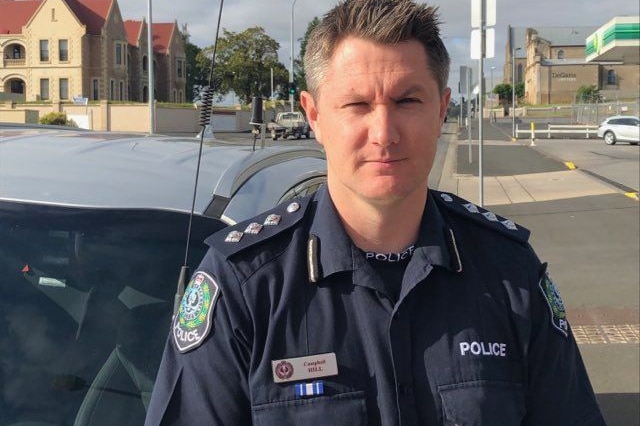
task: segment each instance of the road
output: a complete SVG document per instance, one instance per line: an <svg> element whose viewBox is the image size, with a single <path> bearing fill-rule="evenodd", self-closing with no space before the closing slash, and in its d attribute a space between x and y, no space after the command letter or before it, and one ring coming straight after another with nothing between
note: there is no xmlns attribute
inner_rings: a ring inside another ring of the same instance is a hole
<svg viewBox="0 0 640 426"><path fill-rule="evenodd" d="M640 425L640 400L639 291L640 218L637 194L639 188L640 148L626 144L607 146L599 139L536 139L533 147L528 139L511 142L509 122L497 123L486 122L483 155L485 199L491 201L490 209L519 223L532 231L531 243L542 260L549 263L549 270L563 297L571 325L579 345L601 408L609 426ZM446 156L451 164L445 165L439 185L470 198L476 197L479 190L477 141L472 143L472 163L468 163L468 149L466 133L456 136L445 134L452 154ZM507 183L517 183L518 193ZM566 163L571 163L577 168L571 171Z"/></svg>

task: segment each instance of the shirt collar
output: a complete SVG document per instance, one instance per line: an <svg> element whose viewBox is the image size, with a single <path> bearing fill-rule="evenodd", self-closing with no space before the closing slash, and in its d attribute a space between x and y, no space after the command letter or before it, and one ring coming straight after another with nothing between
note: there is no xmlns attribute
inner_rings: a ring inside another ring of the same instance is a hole
<svg viewBox="0 0 640 426"><path fill-rule="evenodd" d="M326 187L325 185L316 192L314 199L316 206L310 232L308 251L309 273L312 282L338 272L353 271L360 262L358 257L365 258L354 245L346 232ZM462 268L459 257L453 232L444 219L437 204L433 199L434 194L430 191L428 195L411 263L418 261L423 264L440 266L455 272L460 272Z"/></svg>

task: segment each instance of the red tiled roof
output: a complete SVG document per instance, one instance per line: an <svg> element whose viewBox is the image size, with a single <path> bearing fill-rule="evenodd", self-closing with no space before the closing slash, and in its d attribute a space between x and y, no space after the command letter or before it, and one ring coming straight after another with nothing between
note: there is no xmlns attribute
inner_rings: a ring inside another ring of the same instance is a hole
<svg viewBox="0 0 640 426"><path fill-rule="evenodd" d="M171 37L175 28L176 24L174 23L153 23L152 26L153 44L154 52L166 54L171 41Z"/></svg>
<svg viewBox="0 0 640 426"><path fill-rule="evenodd" d="M22 27L28 22L42 2L39 0L22 0L18 1L12 0L0 0L0 34L18 34L22 33Z"/></svg>
<svg viewBox="0 0 640 426"><path fill-rule="evenodd" d="M138 47L138 43L140 39L141 35L143 21L127 20L124 23L125 31L127 36L128 44L134 46Z"/></svg>
<svg viewBox="0 0 640 426"><path fill-rule="evenodd" d="M100 35L113 2L113 0L65 0L71 9L81 22L86 25L88 34L96 35Z"/></svg>

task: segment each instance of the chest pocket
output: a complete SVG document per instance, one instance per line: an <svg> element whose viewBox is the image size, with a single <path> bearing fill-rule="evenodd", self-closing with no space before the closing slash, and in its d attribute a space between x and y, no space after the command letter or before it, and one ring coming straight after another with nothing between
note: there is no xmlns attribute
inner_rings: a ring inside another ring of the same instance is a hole
<svg viewBox="0 0 640 426"><path fill-rule="evenodd" d="M363 391L357 391L326 396L306 398L263 404L252 407L253 422L255 426L283 426L288 425L323 426L332 425L367 426L366 404Z"/></svg>
<svg viewBox="0 0 640 426"><path fill-rule="evenodd" d="M522 385L518 383L487 381L475 381L451 385L441 386L438 389L442 401L444 425L469 426L474 426L478 425L489 426L497 425L502 426L516 426L521 424L525 414L525 403Z"/></svg>

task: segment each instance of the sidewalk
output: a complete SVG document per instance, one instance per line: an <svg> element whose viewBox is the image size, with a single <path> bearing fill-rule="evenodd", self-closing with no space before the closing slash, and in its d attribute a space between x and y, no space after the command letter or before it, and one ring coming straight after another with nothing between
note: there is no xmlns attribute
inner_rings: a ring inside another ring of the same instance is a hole
<svg viewBox="0 0 640 426"><path fill-rule="evenodd" d="M485 206L547 201L578 197L618 193L618 190L577 169L570 169L565 165L566 170L535 173L504 175L492 175L491 170L485 170L483 184L483 201ZM479 205L480 193L480 180L478 176L458 173L463 167L458 168L458 152L459 146L467 147L467 141L458 141L457 133L449 128L449 132L443 132L443 136L447 139L448 146L443 166L441 178L437 189L455 194ZM498 146L520 146L527 150L531 149L532 155L536 154L533 149L528 148L528 142L510 142L490 140L485 140L483 145L486 149ZM474 159L477 163L477 141L472 141L472 145L475 149ZM512 170L518 170L518 164L513 164ZM447 126L456 126L453 122ZM510 161L506 157L504 161Z"/></svg>

